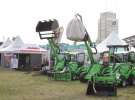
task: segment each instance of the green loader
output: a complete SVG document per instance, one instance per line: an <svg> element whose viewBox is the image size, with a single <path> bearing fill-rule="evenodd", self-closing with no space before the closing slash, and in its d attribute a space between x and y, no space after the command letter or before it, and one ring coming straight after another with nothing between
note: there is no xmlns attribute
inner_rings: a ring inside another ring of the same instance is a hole
<svg viewBox="0 0 135 100"><path fill-rule="evenodd" d="M43 68L42 72L43 72L49 76L52 76L52 74L54 71L61 70L64 68L65 62L66 62L64 58L65 54L61 53L60 51L59 44L60 39L61 41L62 32L63 34L63 30L60 26L59 28L59 24L57 20L55 19L51 19L47 20L39 21L36 27L36 32L40 33L39 34L40 39L47 39L49 43L50 49L51 47L50 52L49 64L49 68L47 68L48 66L45 66L45 68Z"/></svg>
<svg viewBox="0 0 135 100"><path fill-rule="evenodd" d="M58 70L53 73L54 77L54 80L69 81L78 79L79 74L82 68L83 62L84 64L85 54L83 53L79 53L73 52L75 53L68 52L67 55L68 53L68 57L66 59L68 59L68 61L66 60L66 64L62 71Z"/></svg>
<svg viewBox="0 0 135 100"><path fill-rule="evenodd" d="M115 75L120 78L117 80L117 85L119 86L126 87L128 85L134 85L135 73L135 66L133 61L135 60L134 55L134 53L128 52L127 53L115 54L116 58L115 56L116 60L116 62L114 68L113 67L113 72L117 74Z"/></svg>
<svg viewBox="0 0 135 100"><path fill-rule="evenodd" d="M130 84L134 85L135 81L135 75L134 77L135 73L134 66L131 62L131 58L130 56L132 55L132 61L134 58L133 54L132 54L128 55L130 54L126 51L128 51L127 46L116 46L112 45L114 46L108 46L109 48L109 53L108 51L109 59L110 59L107 66L102 68L100 72L101 73L99 73L93 77L92 81L90 77L89 81L88 86L86 94L91 95L95 93L96 95L98 90L99 92L99 89L102 89L98 87L99 84L103 84L105 88L103 89L108 91L110 92L103 92L102 90L101 94L106 94L108 96L116 96L117 94L117 86L121 86L124 87L128 85L129 84ZM106 87L108 84L109 86L106 89ZM121 52L118 52L119 51Z"/></svg>
<svg viewBox="0 0 135 100"><path fill-rule="evenodd" d="M47 39L51 48L50 59L50 69L44 68L43 72L47 74L51 79L58 80L63 80L65 81L78 79L79 73L82 68L79 67L84 63L85 55L84 53L77 53L65 52L61 52L61 51L58 44L59 44L60 39L62 35L62 33L59 26L58 21L55 19L52 20L49 20L39 21L36 28L36 32L38 32L40 37L40 39Z"/></svg>
<svg viewBox="0 0 135 100"><path fill-rule="evenodd" d="M68 26L67 31L67 38L74 41L81 42L83 41L84 42L87 49L88 54L89 58L89 59L91 63L89 66L82 70L82 72L80 74L80 81L84 82L88 81L88 86L86 94L88 95L92 94L93 95L98 95L103 94L101 95L106 95L107 92L107 95L116 95L117 93L117 89L115 85L115 77L111 77L107 77L107 73L108 71L107 70L103 70L103 69L107 69L110 70L111 68L110 69L106 67L102 67L104 66L98 63L100 62L98 62L94 59L92 49L90 49L94 47L96 51L96 49L94 45L93 47L93 43L92 43L89 35L87 31L82 22L82 17L78 14L76 14L74 19L72 19ZM100 74L101 70L102 70L103 74L103 78ZM103 81L100 85L100 80L104 80L104 83ZM109 75L110 76L111 76L111 73L108 73ZM77 36L79 35L80 37ZM74 35L75 34L77 35ZM99 76L101 77L98 77Z"/></svg>
<svg viewBox="0 0 135 100"><path fill-rule="evenodd" d="M103 64L100 64L101 67L98 73L97 73L92 76L88 76L87 74L88 83L87 92L86 90L86 95L100 95L111 96L115 96L117 95L117 91L116 78L115 74L113 72L113 66L106 62L103 62ZM106 54L107 53L103 54L106 55Z"/></svg>

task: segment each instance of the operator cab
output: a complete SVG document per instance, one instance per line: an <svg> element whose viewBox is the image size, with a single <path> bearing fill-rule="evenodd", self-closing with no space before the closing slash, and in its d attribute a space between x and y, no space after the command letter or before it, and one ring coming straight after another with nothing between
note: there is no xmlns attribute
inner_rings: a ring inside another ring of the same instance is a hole
<svg viewBox="0 0 135 100"><path fill-rule="evenodd" d="M85 53L73 52L69 52L69 57L71 57L67 59L70 59L70 62L78 62L76 63L80 66L84 65L85 55Z"/></svg>
<svg viewBox="0 0 135 100"><path fill-rule="evenodd" d="M72 67L68 64L74 64L78 66L79 67L83 65L84 63L85 54L84 53L72 52L61 52L58 57L60 58L58 59L64 61L64 66L61 72L64 72L68 70L68 67Z"/></svg>
<svg viewBox="0 0 135 100"><path fill-rule="evenodd" d="M109 47L110 59L110 63L118 63L127 62L128 60L128 54L129 50L128 45L121 45L119 46L107 46Z"/></svg>
<svg viewBox="0 0 135 100"><path fill-rule="evenodd" d="M110 45L109 47L108 45L109 51L102 52L104 53L101 55L101 62L104 67L105 67L109 66L109 62L111 65L111 63L115 64L116 63L121 63L129 61L128 60L128 52L129 50L127 45L122 46L124 45L118 46Z"/></svg>

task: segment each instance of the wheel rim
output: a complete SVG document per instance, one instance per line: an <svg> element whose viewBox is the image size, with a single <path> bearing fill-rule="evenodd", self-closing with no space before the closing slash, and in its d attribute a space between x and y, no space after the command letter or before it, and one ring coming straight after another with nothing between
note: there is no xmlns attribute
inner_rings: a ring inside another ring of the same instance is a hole
<svg viewBox="0 0 135 100"><path fill-rule="evenodd" d="M126 81L123 81L122 84L123 87L127 86L126 85Z"/></svg>

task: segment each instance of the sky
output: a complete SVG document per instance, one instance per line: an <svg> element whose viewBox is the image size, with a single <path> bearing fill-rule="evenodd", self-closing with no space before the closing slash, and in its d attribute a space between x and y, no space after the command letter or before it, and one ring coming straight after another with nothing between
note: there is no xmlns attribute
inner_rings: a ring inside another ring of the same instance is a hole
<svg viewBox="0 0 135 100"><path fill-rule="evenodd" d="M119 20L119 35L121 39L135 34L135 14L134 10L135 8L134 3L135 5L135 0L0 0L0 41L6 40L7 37L11 37L19 35L25 43L43 44L47 44L47 40L41 40L35 30L37 24L39 20L42 20L54 18L58 20L60 25L64 27L64 31L61 42L68 43L72 43L72 42L66 39L66 28L69 21L73 18L76 13L78 13L82 15L84 24L92 40L92 41L96 41L98 32L98 20L100 16L100 13L107 11L116 12L117 19Z"/></svg>

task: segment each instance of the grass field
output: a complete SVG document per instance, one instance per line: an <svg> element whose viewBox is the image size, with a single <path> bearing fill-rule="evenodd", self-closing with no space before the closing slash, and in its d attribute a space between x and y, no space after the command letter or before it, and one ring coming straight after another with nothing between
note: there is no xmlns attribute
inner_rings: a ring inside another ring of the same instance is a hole
<svg viewBox="0 0 135 100"><path fill-rule="evenodd" d="M9 70L11 69L0 68L0 100L135 100L135 87L130 87L118 89L118 96L116 97L105 97L87 96L85 95L87 84L83 84L78 81L66 82L54 81L48 80L46 76L41 76L43 75L34 76L35 72L33 72L29 74L27 74L24 72Z"/></svg>

